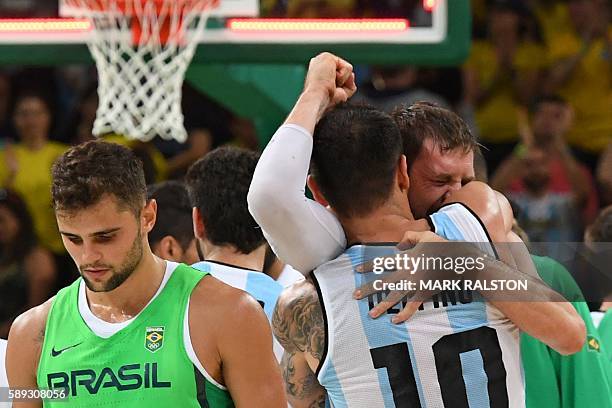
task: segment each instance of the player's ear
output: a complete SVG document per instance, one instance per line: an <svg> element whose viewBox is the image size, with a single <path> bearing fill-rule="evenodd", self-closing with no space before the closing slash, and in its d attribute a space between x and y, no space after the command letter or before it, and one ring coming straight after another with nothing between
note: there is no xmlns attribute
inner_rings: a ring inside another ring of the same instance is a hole
<svg viewBox="0 0 612 408"><path fill-rule="evenodd" d="M330 205L329 204L328 202L321 191L315 179L310 174L307 178L307 183L308 187L312 193L313 194L313 198L322 205L326 207Z"/></svg>
<svg viewBox="0 0 612 408"><path fill-rule="evenodd" d="M155 198L147 201L141 212L140 216L141 220L141 224L144 234L148 234L153 228L156 222L157 204Z"/></svg>
<svg viewBox="0 0 612 408"><path fill-rule="evenodd" d="M192 216L194 232L196 239L204 239L205 237L205 227L202 215L201 213L197 207L193 207L192 212Z"/></svg>
<svg viewBox="0 0 612 408"><path fill-rule="evenodd" d="M176 262L180 262L182 258L183 254L183 250L178 242L173 236L167 235L161 239L156 248L156 255L164 259Z"/></svg>
<svg viewBox="0 0 612 408"><path fill-rule="evenodd" d="M399 188L403 192L407 192L409 187L410 181L409 183L408 169L406 155L402 154L399 159L396 172L397 174L397 180Z"/></svg>

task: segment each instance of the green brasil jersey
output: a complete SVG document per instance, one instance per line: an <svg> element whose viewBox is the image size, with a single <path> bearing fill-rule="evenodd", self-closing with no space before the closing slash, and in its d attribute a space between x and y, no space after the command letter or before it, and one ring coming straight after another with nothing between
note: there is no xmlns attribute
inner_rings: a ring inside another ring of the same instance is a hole
<svg viewBox="0 0 612 408"><path fill-rule="evenodd" d="M56 389L65 388L68 392L68 401L44 401L44 407L212 407L234 407L229 393L206 380L190 360L185 348L183 329L185 313L191 293L200 280L207 274L180 263L174 271L162 290L153 300L129 325L108 338L102 338L93 333L83 320L78 309L78 296L81 277L68 287L59 291L51 307L47 320L45 337L38 368L37 379L39 388Z"/></svg>
<svg viewBox="0 0 612 408"><path fill-rule="evenodd" d="M521 333L521 354L525 374L526 408L575 408L589 407L608 408L612 407L612 375L605 350L599 339L598 333L592 322L586 302L571 302L584 321L587 329L587 340L581 351L569 356L563 356L529 335ZM532 256L537 272L544 282L568 299L581 299L582 295L577 285L567 270L555 260L545 257Z"/></svg>

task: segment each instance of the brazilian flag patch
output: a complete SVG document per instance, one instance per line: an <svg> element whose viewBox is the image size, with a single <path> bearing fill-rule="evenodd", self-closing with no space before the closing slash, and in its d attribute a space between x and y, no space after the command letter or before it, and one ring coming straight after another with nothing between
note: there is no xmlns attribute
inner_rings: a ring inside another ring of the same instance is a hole
<svg viewBox="0 0 612 408"><path fill-rule="evenodd" d="M145 335L145 348L151 352L155 352L162 348L163 344L164 334L164 327L159 326L157 327L147 327Z"/></svg>
<svg viewBox="0 0 612 408"><path fill-rule="evenodd" d="M600 352L600 344L598 340L593 336L587 336L587 348L589 351L596 352Z"/></svg>

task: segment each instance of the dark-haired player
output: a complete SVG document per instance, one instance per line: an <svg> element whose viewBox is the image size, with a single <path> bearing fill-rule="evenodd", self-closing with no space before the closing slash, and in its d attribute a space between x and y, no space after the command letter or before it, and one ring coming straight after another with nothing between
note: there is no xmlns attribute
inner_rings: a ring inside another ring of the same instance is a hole
<svg viewBox="0 0 612 408"><path fill-rule="evenodd" d="M130 150L115 144L100 142L89 142L72 148L58 159L53 168L52 198L59 228L64 244L80 271L81 277L44 304L27 311L16 320L10 332L7 359L9 383L12 388L46 388L68 390L68 401L45 401L43 406L98 407L140 407L163 406L190 407L281 407L286 405L278 366L272 352L272 340L269 325L261 308L251 297L195 269L158 258L152 254L147 237L156 220L156 203L146 200L146 187L141 163ZM41 401L15 402L14 407L40 407Z"/></svg>
<svg viewBox="0 0 612 408"><path fill-rule="evenodd" d="M270 320L275 306L283 287L269 276L263 273L265 256L268 246L261 230L248 211L246 197L259 154L248 150L231 147L223 147L213 151L192 165L187 172L186 180L193 207L193 224L203 258L201 262L194 265L195 268L208 272L225 283L248 292L259 302ZM282 354L282 347L275 341L275 352L279 360Z"/></svg>

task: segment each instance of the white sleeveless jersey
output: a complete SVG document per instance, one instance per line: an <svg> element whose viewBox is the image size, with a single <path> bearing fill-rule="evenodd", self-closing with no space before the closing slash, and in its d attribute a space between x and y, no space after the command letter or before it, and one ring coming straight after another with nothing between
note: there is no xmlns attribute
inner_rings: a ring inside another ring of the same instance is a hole
<svg viewBox="0 0 612 408"><path fill-rule="evenodd" d="M495 307L483 301L478 292L443 292L426 302L407 322L397 325L390 322L391 314L399 312L399 306L375 320L368 316L369 310L381 300L382 296L376 295L357 301L352 298L352 292L363 284L376 278L373 273L365 275L354 272L354 267L373 257L393 254L397 252L394 246L358 246L349 247L340 257L317 268L313 274L322 304L327 334L326 349L317 372L319 382L325 387L332 407L369 408L379 407L474 408L524 407L524 388L520 353L518 328ZM452 204L444 207L429 218L435 232L448 239L479 242L481 249L494 253L487 234L477 217L462 204Z"/></svg>

